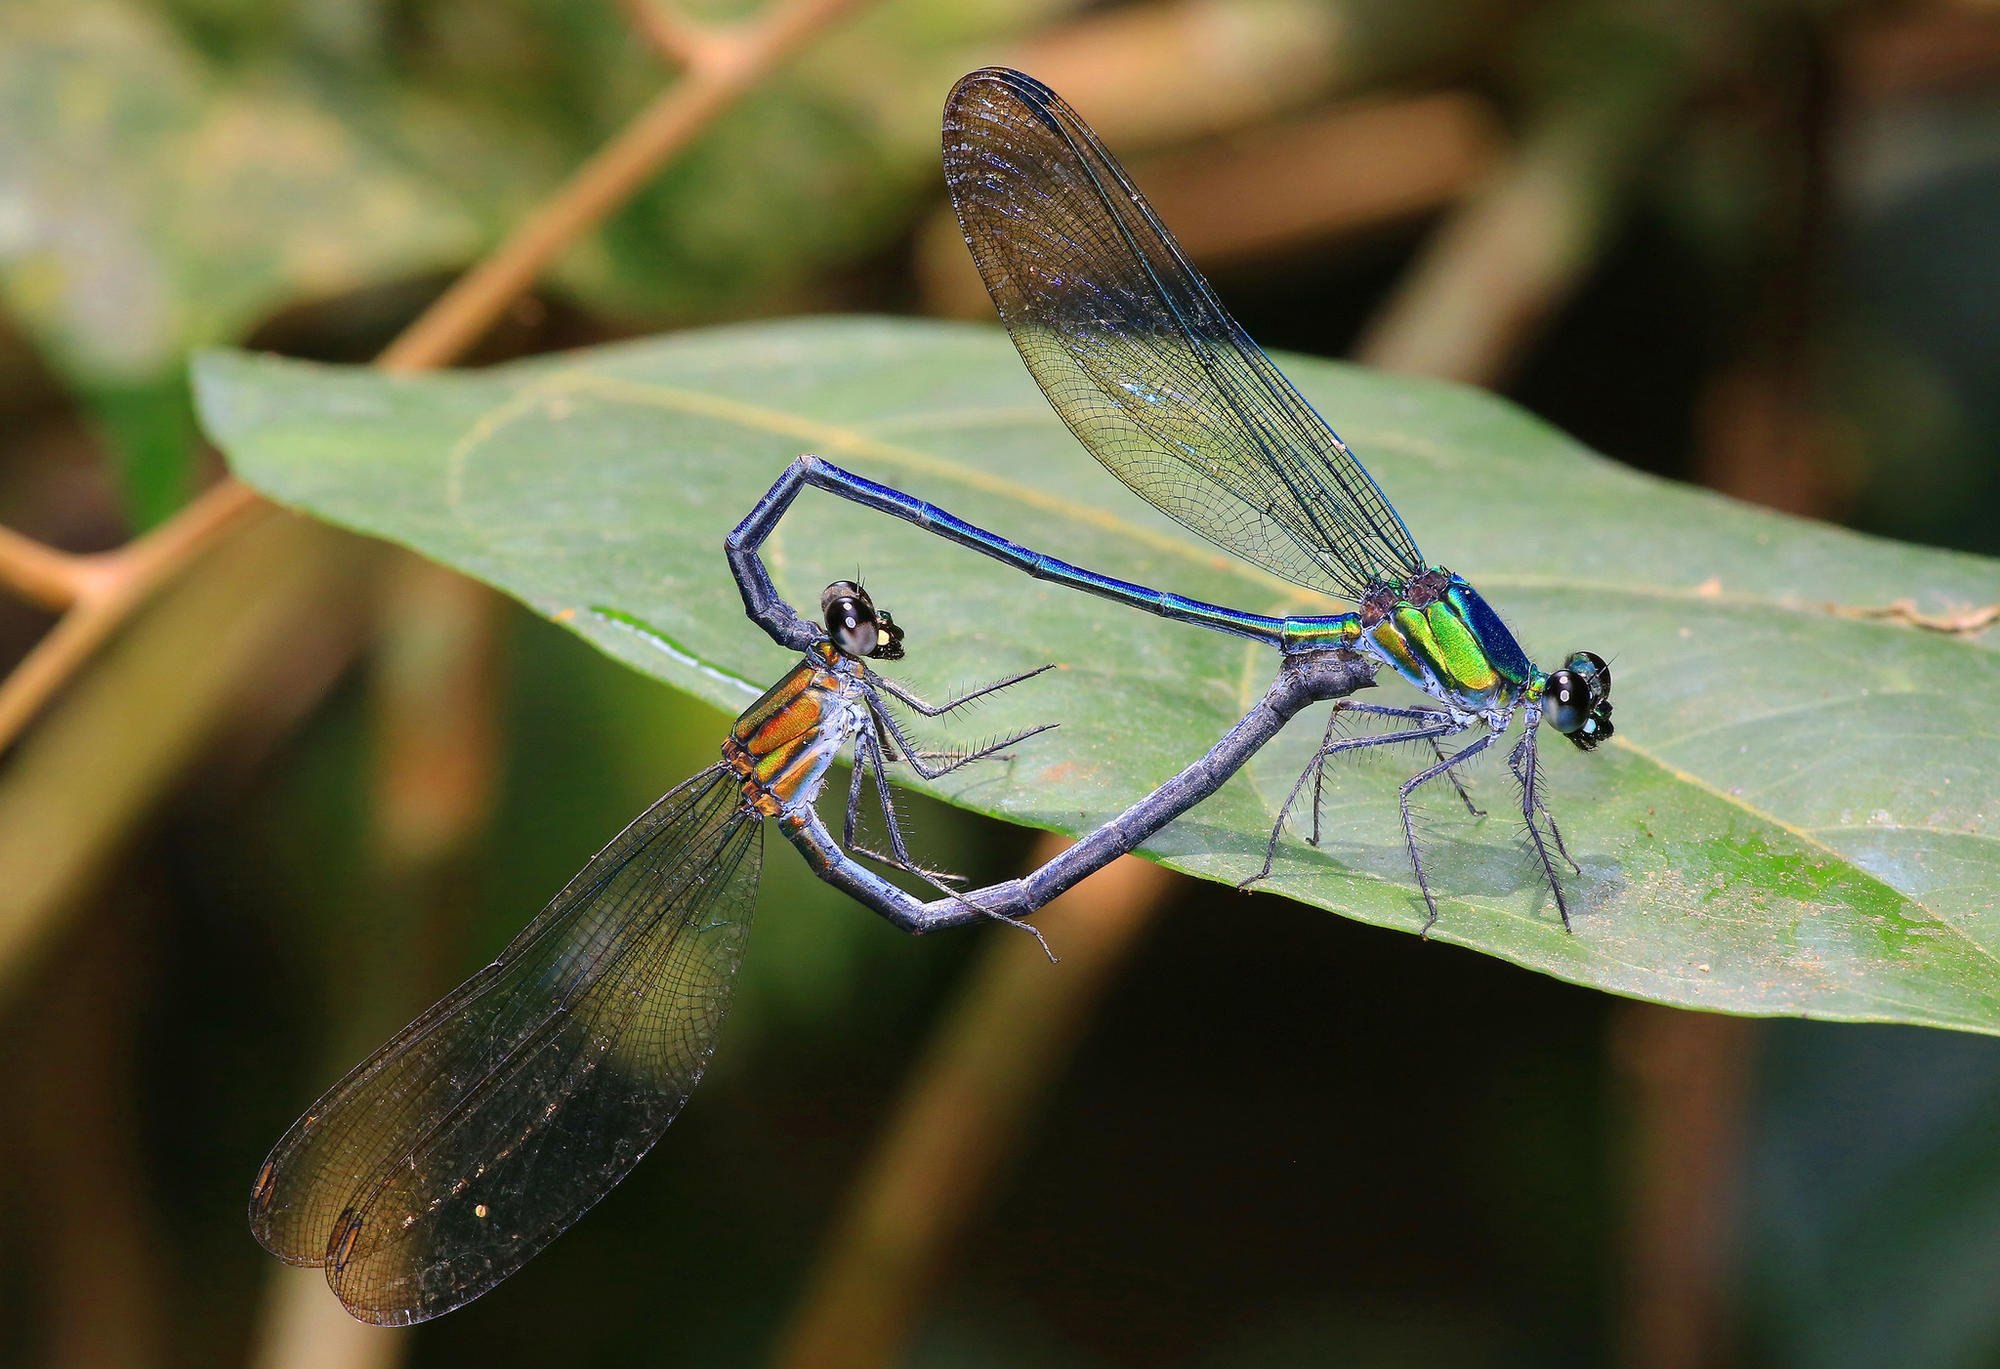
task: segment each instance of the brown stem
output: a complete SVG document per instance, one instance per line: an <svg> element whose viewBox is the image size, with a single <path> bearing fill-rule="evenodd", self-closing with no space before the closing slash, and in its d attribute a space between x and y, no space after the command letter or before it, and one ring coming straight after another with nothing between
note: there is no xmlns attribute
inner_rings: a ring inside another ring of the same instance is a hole
<svg viewBox="0 0 2000 1369"><path fill-rule="evenodd" d="M93 558L71 558L83 572L72 582L75 593L67 613L0 684L0 752L5 750L48 700L154 592L198 557L224 532L268 505L245 485L226 479L209 488L171 520L120 551Z"/></svg>
<svg viewBox="0 0 2000 1369"><path fill-rule="evenodd" d="M88 559L47 546L4 527L0 527L0 583L30 602L58 611L67 609L82 595Z"/></svg>
<svg viewBox="0 0 2000 1369"><path fill-rule="evenodd" d="M102 668L88 673L0 768L0 999L4 1001L66 912L113 866L149 807L200 754L204 744L239 711L242 685L261 662L289 649L303 624L350 611L359 544L266 507L268 512L216 547L210 561L169 590L110 645Z"/></svg>
<svg viewBox="0 0 2000 1369"><path fill-rule="evenodd" d="M475 848L488 823L499 785L503 722L501 657L506 616L503 596L483 584L413 555L405 555L389 579L372 674L374 732L373 861L385 904L408 909L407 921L422 939L406 982L426 998L457 982L461 938L471 920Z"/></svg>
<svg viewBox="0 0 2000 1369"><path fill-rule="evenodd" d="M1535 119L1513 158L1443 223L1371 323L1356 351L1357 359L1372 366L1487 385L1499 384L1526 353L1546 322L1598 258L1629 188L1678 104L1691 74L1692 56L1667 49L1642 62L1606 62L1596 85L1570 95Z"/></svg>
<svg viewBox="0 0 2000 1369"><path fill-rule="evenodd" d="M689 21L676 11L654 0L620 0L620 4L633 28L650 43L669 65L676 68L692 68L700 62L706 49L714 40L709 31Z"/></svg>
<svg viewBox="0 0 2000 1369"><path fill-rule="evenodd" d="M951 1254L1051 1084L1059 1076L1095 1002L1146 926L1173 876L1150 863L1126 857L1051 904L1037 919L1061 963L1051 964L1033 938L996 927L972 979L905 1088L901 1101L853 1189L772 1362L783 1369L876 1369L899 1362ZM1030 859L1038 867L1069 843L1044 836Z"/></svg>
<svg viewBox="0 0 2000 1369"><path fill-rule="evenodd" d="M248 1362L255 1369L391 1369L405 1361L412 1339L354 1320L329 1292L324 1274L320 1269L285 1266L271 1260L259 1325L253 1334Z"/></svg>

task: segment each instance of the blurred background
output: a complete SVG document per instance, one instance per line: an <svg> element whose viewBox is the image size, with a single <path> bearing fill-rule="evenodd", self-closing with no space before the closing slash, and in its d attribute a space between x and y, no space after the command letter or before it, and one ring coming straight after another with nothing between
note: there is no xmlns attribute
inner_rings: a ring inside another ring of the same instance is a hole
<svg viewBox="0 0 2000 1369"><path fill-rule="evenodd" d="M270 1142L345 1067L493 951L630 815L710 758L725 723L488 593L390 551L251 511L195 434L183 376L189 348L224 341L337 360L466 364L731 319L838 310L990 317L942 196L937 110L958 73L1001 60L1043 77L1090 118L1261 342L1491 386L1617 459L1787 510L1933 544L2000 553L2000 8L1986 0L1134 0L786 0L731 9L620 0L4 0L0 24L0 657L20 663L0 702L0 1362L65 1366L542 1364L1072 1366L2000 1365L2000 1042L1909 1030L1747 1022L1634 1005L1270 899L1125 868L1046 924L1068 957L1057 971L1003 931L910 942L771 852L754 947L711 1075L656 1156L545 1255L473 1307L411 1333L353 1327L314 1274L279 1269L245 1230L247 1188ZM1034 837L912 800L922 852L981 881L1020 869ZM479 261L513 263L440 341L440 291Z"/></svg>

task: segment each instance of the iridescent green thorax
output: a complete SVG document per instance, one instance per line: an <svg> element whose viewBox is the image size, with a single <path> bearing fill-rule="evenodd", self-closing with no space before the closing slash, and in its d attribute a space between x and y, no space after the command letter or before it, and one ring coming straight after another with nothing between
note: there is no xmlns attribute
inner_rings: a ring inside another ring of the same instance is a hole
<svg viewBox="0 0 2000 1369"><path fill-rule="evenodd" d="M1383 659L1418 688L1471 709L1484 709L1515 695L1535 671L1506 627L1471 585L1443 568L1433 568L1407 582L1378 584L1363 596L1357 617L1359 632Z"/></svg>

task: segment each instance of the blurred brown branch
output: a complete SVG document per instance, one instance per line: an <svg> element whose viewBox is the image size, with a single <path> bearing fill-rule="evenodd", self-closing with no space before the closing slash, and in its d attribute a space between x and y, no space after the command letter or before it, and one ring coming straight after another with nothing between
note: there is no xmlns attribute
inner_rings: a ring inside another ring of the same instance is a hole
<svg viewBox="0 0 2000 1369"><path fill-rule="evenodd" d="M1547 111L1525 135L1505 164L1440 227L1372 322L1355 355L1370 366L1490 385L1503 381L1540 333L1543 325L1593 266L1622 208L1624 196L1677 109L1690 73L1684 65L1665 59L1651 66L1607 63L1606 78Z"/></svg>
<svg viewBox="0 0 2000 1369"><path fill-rule="evenodd" d="M402 1362L410 1347L410 1338L353 1320L330 1294L323 1273L318 1269L279 1265L270 1273L259 1327L247 1361L254 1369L388 1369Z"/></svg>
<svg viewBox="0 0 2000 1369"><path fill-rule="evenodd" d="M1376 90L1424 72L1433 76L1469 64L1474 53L1504 35L1520 0L1168 0L1164 3L1102 7L1035 36L1010 55L1014 63L1062 93L1120 155L1226 131L1266 125L1276 115L1345 92Z"/></svg>
<svg viewBox="0 0 2000 1369"><path fill-rule="evenodd" d="M619 0L619 4L634 29L649 42L670 65L691 67L701 63L705 49L716 40L710 32L692 23L676 9L657 0Z"/></svg>
<svg viewBox="0 0 2000 1369"><path fill-rule="evenodd" d="M964 1232L1074 1048L1094 1006L1150 922L1174 877L1158 866L1130 857L1114 863L1048 906L1037 919L1061 960L1053 966L1033 938L995 928L969 983L915 1070L830 1235L772 1362L786 1369L875 1369L901 1362L917 1323ZM1032 849L1030 868L1046 862L1070 843L1045 835Z"/></svg>
<svg viewBox="0 0 2000 1369"><path fill-rule="evenodd" d="M1622 1006L1612 1034L1613 1061L1624 1087L1632 1140L1629 1150L1631 1206L1627 1220L1625 1311L1621 1363L1631 1369L1697 1369L1731 1362L1726 1284L1741 1160L1744 1098L1759 1037L1756 1023L1747 1019L1632 1003Z"/></svg>
<svg viewBox="0 0 2000 1369"><path fill-rule="evenodd" d="M4 751L63 684L96 653L127 618L169 580L182 571L225 532L262 507L262 501L245 487L226 479L206 490L170 521L119 550L86 557L60 553L8 532L5 582L24 593L32 582L31 597L47 605L65 607L64 616L0 685L0 751Z"/></svg>
<svg viewBox="0 0 2000 1369"><path fill-rule="evenodd" d="M356 592L359 543L267 507L267 512L215 547L212 564L174 585L109 648L101 668L88 675L17 749L0 777L0 999L12 989L57 920L102 874L154 801L202 751L209 736L243 706L240 691L259 663L289 649L301 627L343 613Z"/></svg>
<svg viewBox="0 0 2000 1369"><path fill-rule="evenodd" d="M63 611L88 594L97 563L95 558L62 552L0 526L0 581L26 601L54 610Z"/></svg>
<svg viewBox="0 0 2000 1369"><path fill-rule="evenodd" d="M408 553L398 557L387 598L374 682L376 800L371 806L380 861L391 878L405 877L449 861L473 834L483 830L497 780L494 758L501 742L500 697L494 680L503 617L498 593Z"/></svg>
<svg viewBox="0 0 2000 1369"><path fill-rule="evenodd" d="M726 39L709 32L700 41L685 42L686 25L674 49L685 70L684 78L654 100L503 243L457 282L382 354L378 364L394 372L436 367L464 354L571 244L619 208L677 152L817 33L853 9L860 0L784 0Z"/></svg>

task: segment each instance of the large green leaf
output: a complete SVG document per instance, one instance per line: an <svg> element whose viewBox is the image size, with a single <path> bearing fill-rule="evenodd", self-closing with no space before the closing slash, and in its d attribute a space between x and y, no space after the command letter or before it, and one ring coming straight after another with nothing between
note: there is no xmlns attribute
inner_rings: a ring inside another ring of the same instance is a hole
<svg viewBox="0 0 2000 1369"><path fill-rule="evenodd" d="M1565 935L1519 835L1517 797L1499 763L1475 774L1492 816L1474 821L1448 800L1425 809L1444 917L1434 934L1576 982L1685 1006L2000 1030L2000 744L1997 633L1944 633L1854 612L1903 600L1939 616L2000 600L2000 563L1876 541L1634 475L1484 393L1295 359L1286 368L1370 464L1428 551L1473 579L1542 662L1586 646L1615 661L1619 736L1595 754L1545 747L1555 808L1585 873L1571 881L1577 932ZM699 332L468 374L400 378L223 353L197 366L198 404L240 474L279 501L401 543L495 584L657 677L735 710L788 663L744 621L719 549L723 536L793 455L810 449L1026 542L1121 576L1268 613L1326 606L1190 538L1118 487L1064 434L995 329L886 321L816 320ZM981 717L984 728L1057 717L1064 727L943 788L957 802L1019 822L1077 833L1149 790L1220 735L1272 675L1272 652L1048 588L892 521L810 494L782 527L768 554L782 591L808 609L825 581L862 572L910 631L906 679L932 690L1054 659L1066 669L1011 692ZM1371 923L1414 929L1422 920L1401 845L1394 784L1415 757L1343 763L1329 792L1324 846L1288 839L1267 887ZM1301 719L1225 790L1158 838L1152 851L1179 869L1234 880L1256 867L1275 811L1320 733L1317 711ZM596 609L635 616L659 629L653 640Z"/></svg>

